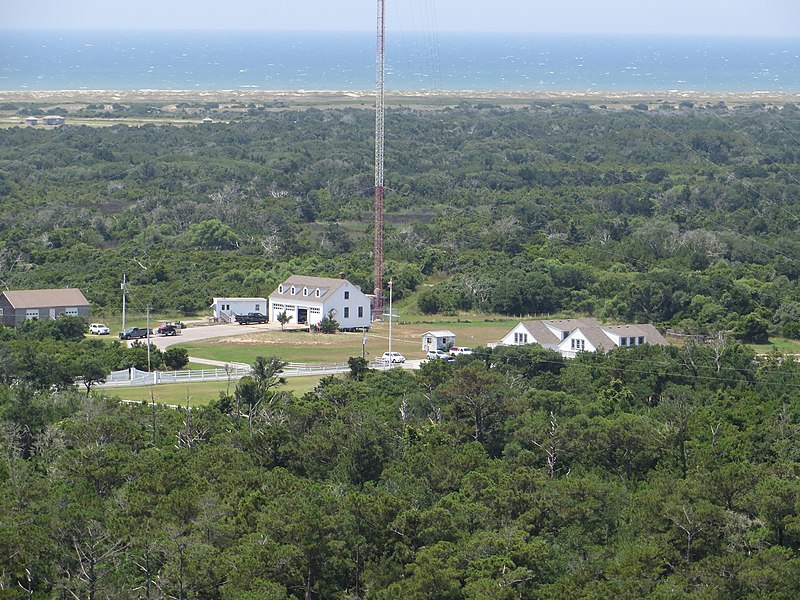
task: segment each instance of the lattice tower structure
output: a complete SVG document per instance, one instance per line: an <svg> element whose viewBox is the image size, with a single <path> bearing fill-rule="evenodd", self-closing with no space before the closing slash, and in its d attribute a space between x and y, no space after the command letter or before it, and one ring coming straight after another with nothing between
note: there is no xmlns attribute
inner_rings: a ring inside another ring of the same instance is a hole
<svg viewBox="0 0 800 600"><path fill-rule="evenodd" d="M383 265L384 201L385 194L384 181L384 117L385 113L384 100L385 65L385 0L378 0L377 25L376 95L375 120L375 178L374 201L374 295L373 314L376 319L383 315L383 281L384 269Z"/></svg>

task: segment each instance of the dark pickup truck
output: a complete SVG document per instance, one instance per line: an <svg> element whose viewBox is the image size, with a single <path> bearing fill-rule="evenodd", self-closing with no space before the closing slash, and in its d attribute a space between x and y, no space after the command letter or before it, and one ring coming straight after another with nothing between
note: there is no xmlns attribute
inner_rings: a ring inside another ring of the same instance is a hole
<svg viewBox="0 0 800 600"><path fill-rule="evenodd" d="M157 332L160 336L173 336L180 335L181 331L179 324L173 323L164 323L158 327Z"/></svg>
<svg viewBox="0 0 800 600"><path fill-rule="evenodd" d="M259 313L248 313L245 315L235 315L235 321L239 324L246 324L267 323L268 321L267 316Z"/></svg>
<svg viewBox="0 0 800 600"><path fill-rule="evenodd" d="M145 328L134 327L130 327L119 333L119 339L124 340L136 339L145 338L149 336L149 330Z"/></svg>

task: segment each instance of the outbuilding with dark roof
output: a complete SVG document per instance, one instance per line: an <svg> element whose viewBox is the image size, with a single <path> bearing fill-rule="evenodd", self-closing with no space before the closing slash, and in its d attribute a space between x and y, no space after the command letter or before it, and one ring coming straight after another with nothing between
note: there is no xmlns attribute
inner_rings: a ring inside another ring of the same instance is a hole
<svg viewBox="0 0 800 600"><path fill-rule="evenodd" d="M15 327L26 319L54 319L64 316L78 316L88 322L90 315L89 303L78 288L65 288L63 289L52 289L7 291L0 293L0 323L6 326Z"/></svg>

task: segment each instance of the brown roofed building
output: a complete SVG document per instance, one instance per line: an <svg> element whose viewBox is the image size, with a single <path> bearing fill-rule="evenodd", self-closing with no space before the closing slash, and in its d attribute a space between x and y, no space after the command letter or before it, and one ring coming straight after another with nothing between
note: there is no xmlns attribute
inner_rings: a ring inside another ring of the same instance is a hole
<svg viewBox="0 0 800 600"><path fill-rule="evenodd" d="M7 291L0 293L0 323L6 326L15 327L25 319L54 319L64 316L76 316L81 317L88 322L90 314L89 303L79 289L75 288L30 290L16 291Z"/></svg>

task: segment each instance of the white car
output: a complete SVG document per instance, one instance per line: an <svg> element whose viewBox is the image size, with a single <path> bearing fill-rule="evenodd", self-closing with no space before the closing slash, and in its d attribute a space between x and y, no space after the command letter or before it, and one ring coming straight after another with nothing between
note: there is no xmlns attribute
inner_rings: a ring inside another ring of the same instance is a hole
<svg viewBox="0 0 800 600"><path fill-rule="evenodd" d="M110 333L110 329L104 324L100 323L93 323L89 325L89 330L90 334L101 335L107 335Z"/></svg>
<svg viewBox="0 0 800 600"><path fill-rule="evenodd" d="M431 360L440 359L449 361L453 360L453 357L441 350L429 350L426 354L426 359Z"/></svg>
<svg viewBox="0 0 800 600"><path fill-rule="evenodd" d="M398 363L400 364L405 363L406 360L404 356L398 352L385 352L382 357L382 362L387 363L393 364Z"/></svg>
<svg viewBox="0 0 800 600"><path fill-rule="evenodd" d="M449 350L450 354L455 357L455 356L472 354L472 349L468 347L464 347L452 346Z"/></svg>

